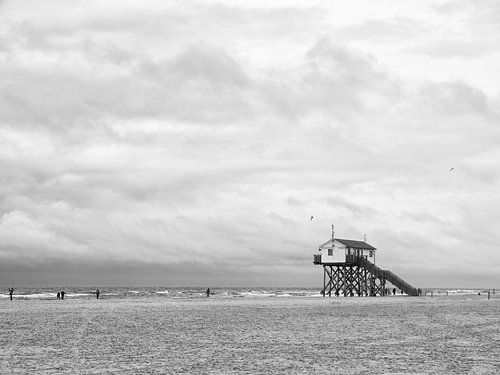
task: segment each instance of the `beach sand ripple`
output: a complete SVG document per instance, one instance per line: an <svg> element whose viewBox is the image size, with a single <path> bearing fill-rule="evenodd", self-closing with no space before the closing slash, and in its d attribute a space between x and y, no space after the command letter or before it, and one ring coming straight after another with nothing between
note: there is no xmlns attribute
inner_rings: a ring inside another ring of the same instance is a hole
<svg viewBox="0 0 500 375"><path fill-rule="evenodd" d="M0 302L0 364L1 374L160 374L164 373L217 374L366 374L500 374L500 300L459 296L451 298L298 298L230 299L204 298L181 300L158 298L90 300L25 300Z"/></svg>

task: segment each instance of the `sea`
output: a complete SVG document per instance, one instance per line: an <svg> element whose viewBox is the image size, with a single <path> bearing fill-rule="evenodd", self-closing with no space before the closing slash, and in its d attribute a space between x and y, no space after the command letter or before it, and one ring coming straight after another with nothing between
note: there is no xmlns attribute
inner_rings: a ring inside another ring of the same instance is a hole
<svg viewBox="0 0 500 375"><path fill-rule="evenodd" d="M13 299L35 299L48 300L57 298L57 293L63 290L65 294L65 299L82 299L95 298L97 289L99 289L101 299L107 299L112 298L123 299L151 297L181 299L206 297L207 287L107 287L90 286L84 287L64 287L16 287L13 295ZM210 287L210 294L211 298L272 298L295 297L310 298L323 296L318 288L291 287ZM489 288L428 288L423 290L424 295L434 296L445 295L472 295L489 293L494 294L499 289ZM0 299L9 299L8 288L4 288L5 292L0 295ZM395 294L399 296L399 291Z"/></svg>
<svg viewBox="0 0 500 375"><path fill-rule="evenodd" d="M16 288L12 302L5 293L0 300L0 374L325 374L500 374L500 295L492 290L472 288L428 289L422 296L414 297L399 294L382 297L322 297L317 288L211 288L210 298L205 297L206 287L98 287L102 292L98 300L95 294L96 287L55 287L51 288ZM56 300L56 292L62 289L66 292L65 300Z"/></svg>

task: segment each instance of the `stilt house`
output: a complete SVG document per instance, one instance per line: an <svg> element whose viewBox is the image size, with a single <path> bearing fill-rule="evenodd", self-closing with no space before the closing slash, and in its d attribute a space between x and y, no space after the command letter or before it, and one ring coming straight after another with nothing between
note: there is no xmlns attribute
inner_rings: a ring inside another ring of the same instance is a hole
<svg viewBox="0 0 500 375"><path fill-rule="evenodd" d="M320 253L315 260L316 264L341 264L348 262L349 255L354 255L369 260L373 263L375 263L375 256L376 248L363 241L352 240L335 238L336 239L330 239L318 247Z"/></svg>

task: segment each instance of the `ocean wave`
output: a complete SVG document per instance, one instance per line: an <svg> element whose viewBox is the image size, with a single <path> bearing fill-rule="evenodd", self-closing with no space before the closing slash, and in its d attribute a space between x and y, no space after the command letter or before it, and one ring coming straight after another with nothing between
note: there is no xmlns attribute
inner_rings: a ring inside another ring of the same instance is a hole
<svg viewBox="0 0 500 375"><path fill-rule="evenodd" d="M18 299L47 299L56 298L56 293L34 293L32 294L15 294L14 293L13 298ZM10 298L11 297L7 294L8 295L0 295L0 297L6 299Z"/></svg>

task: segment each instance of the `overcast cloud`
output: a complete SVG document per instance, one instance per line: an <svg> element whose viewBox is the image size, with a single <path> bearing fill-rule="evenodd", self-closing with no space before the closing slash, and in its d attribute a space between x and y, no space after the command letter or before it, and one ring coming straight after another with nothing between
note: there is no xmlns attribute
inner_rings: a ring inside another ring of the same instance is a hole
<svg viewBox="0 0 500 375"><path fill-rule="evenodd" d="M277 2L141 1L0 1L0 285L81 283L191 285L321 285L322 270L311 262L318 245L329 238L331 223L340 238L363 239L378 248L377 262L418 286L500 287L500 166L500 84L500 7L497 1L431 1Z"/></svg>

